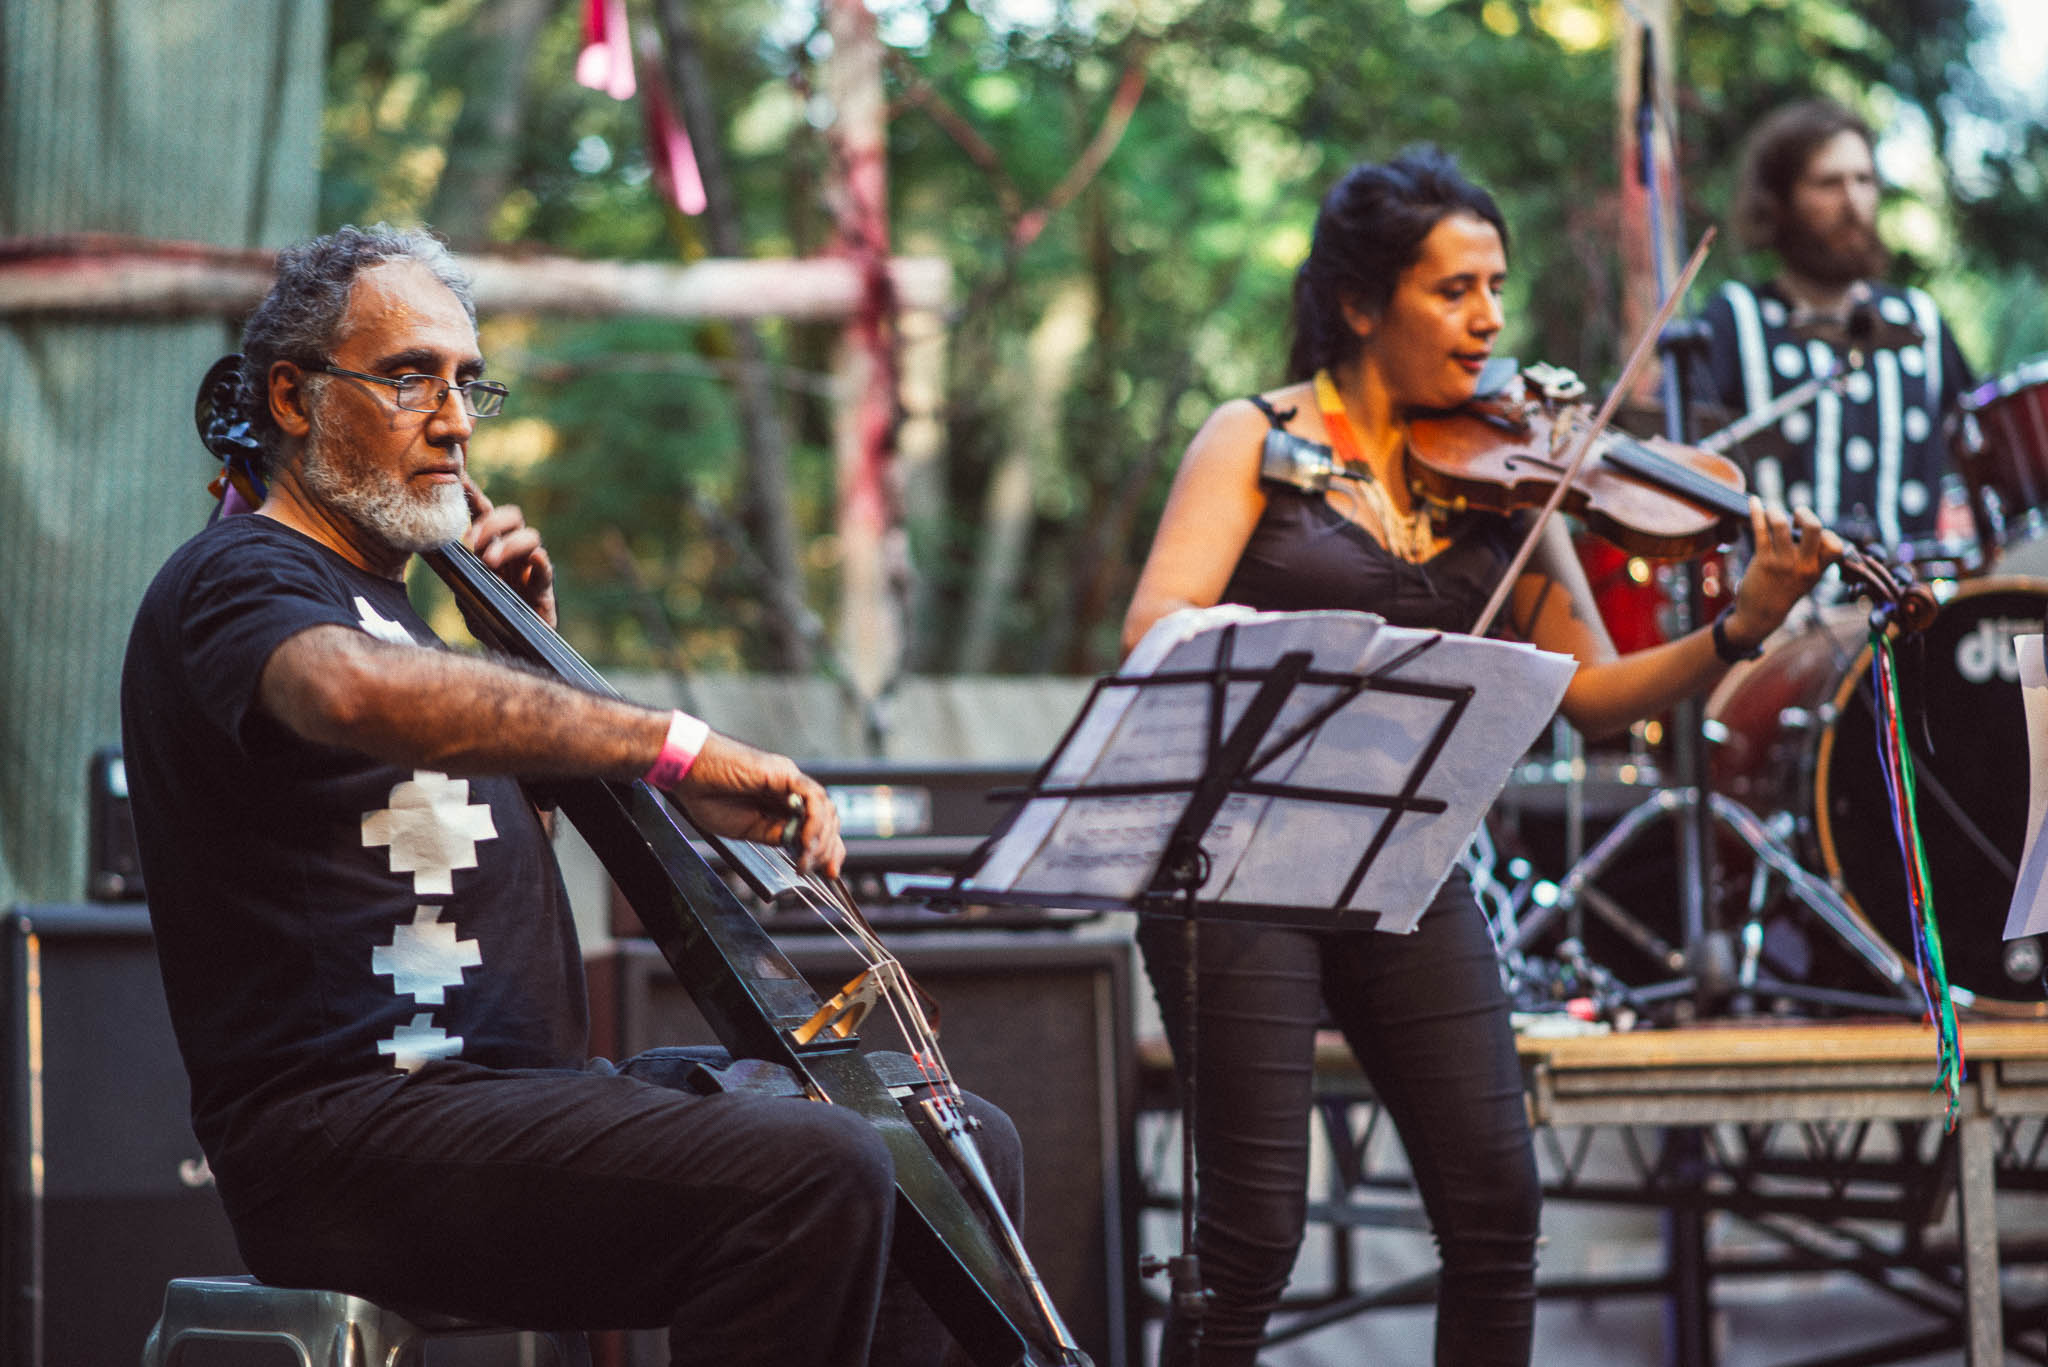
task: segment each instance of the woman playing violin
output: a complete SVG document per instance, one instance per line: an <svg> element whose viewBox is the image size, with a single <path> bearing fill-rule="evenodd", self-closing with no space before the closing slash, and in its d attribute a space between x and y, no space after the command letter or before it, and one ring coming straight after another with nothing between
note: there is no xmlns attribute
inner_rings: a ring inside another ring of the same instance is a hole
<svg viewBox="0 0 2048 1367"><path fill-rule="evenodd" d="M1168 612L1230 601L1265 610L1357 609L1412 627L1469 631L1517 547L1522 520L1478 512L1436 522L1409 492L1407 413L1469 402L1502 329L1508 231L1496 204L1441 152L1419 147L1387 163L1356 166L1327 194L1295 285L1289 385L1217 408L1187 448L1125 622L1126 649ZM1455 870L1412 935L1314 931L1227 921L1205 922L1200 940L1198 1256L1210 1300L1200 1328L1200 1364L1249 1364L1294 1263L1304 1224L1314 1037L1325 1015L1341 1030L1400 1133L1442 1257L1435 1360L1440 1364L1527 1363L1531 1348L1540 1192L1506 1002L1488 929L1467 880ZM1616 656L1563 526L1551 521L1510 596L1505 631L1580 661L1561 710L1583 732L1607 734L1710 686L1776 628L1841 547L1805 510L1794 523L1750 500L1756 550L1731 607L1714 626L1627 656ZM1357 475L1317 494L1260 480L1261 448L1270 424L1329 447ZM1149 917L1138 937L1172 1037L1181 1040L1179 922ZM1169 1321L1162 1364L1191 1362L1188 1325Z"/></svg>

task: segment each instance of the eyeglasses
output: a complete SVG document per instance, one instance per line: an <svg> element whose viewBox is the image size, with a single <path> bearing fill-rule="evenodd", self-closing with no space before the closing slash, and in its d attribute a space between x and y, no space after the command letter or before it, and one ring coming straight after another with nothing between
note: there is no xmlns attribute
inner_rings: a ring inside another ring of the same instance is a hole
<svg viewBox="0 0 2048 1367"><path fill-rule="evenodd" d="M499 414L509 393L507 386L494 382L475 380L452 385L436 376L412 373L390 378L346 369L324 362L301 365L307 371L345 376L395 388L397 407L407 411L432 414L441 410L451 388L460 391L464 409L471 417L482 418Z"/></svg>

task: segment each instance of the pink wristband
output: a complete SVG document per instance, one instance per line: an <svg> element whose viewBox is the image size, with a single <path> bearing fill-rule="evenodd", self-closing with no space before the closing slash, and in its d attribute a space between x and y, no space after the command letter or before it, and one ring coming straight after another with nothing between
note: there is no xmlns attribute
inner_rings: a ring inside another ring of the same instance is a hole
<svg viewBox="0 0 2048 1367"><path fill-rule="evenodd" d="M674 710L663 746L657 758L645 775L645 781L657 789L669 789L682 780L692 767L711 730L705 722L680 710Z"/></svg>

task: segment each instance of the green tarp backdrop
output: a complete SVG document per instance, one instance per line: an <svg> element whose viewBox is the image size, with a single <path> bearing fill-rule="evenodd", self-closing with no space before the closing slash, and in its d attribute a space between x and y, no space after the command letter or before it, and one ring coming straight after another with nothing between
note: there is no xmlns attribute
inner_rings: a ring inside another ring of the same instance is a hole
<svg viewBox="0 0 2048 1367"><path fill-rule="evenodd" d="M77 320L0 317L0 857L0 903L79 900L86 877L86 769L93 750L118 741L118 673L132 611L157 564L206 517L208 465L192 428L192 398L205 367L234 341L219 320ZM0 237L102 232L234 246L283 246L314 226L327 6L255 0L5 0L0 5Z"/></svg>

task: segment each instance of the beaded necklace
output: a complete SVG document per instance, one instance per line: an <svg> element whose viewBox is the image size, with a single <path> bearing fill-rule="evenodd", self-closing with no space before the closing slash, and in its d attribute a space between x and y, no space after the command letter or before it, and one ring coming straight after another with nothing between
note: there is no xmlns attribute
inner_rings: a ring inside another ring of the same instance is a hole
<svg viewBox="0 0 2048 1367"><path fill-rule="evenodd" d="M1373 473L1349 417L1343 399L1327 370L1319 370L1314 377L1316 398L1331 445L1340 461L1362 477L1352 482L1381 525L1388 550L1401 559L1415 564L1429 559L1436 549L1435 527L1426 509L1418 505L1405 514L1397 509L1385 484Z"/></svg>

